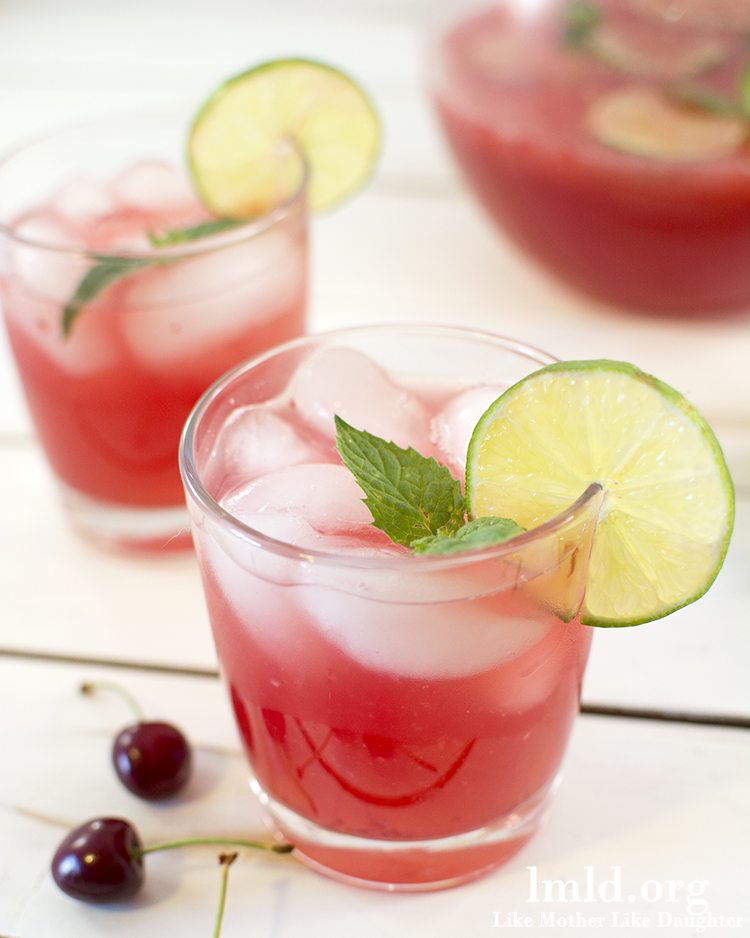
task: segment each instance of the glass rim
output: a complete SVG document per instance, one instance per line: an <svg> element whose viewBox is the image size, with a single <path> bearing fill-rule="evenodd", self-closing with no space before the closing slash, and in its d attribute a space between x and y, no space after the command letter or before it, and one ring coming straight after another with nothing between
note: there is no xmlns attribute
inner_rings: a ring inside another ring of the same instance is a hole
<svg viewBox="0 0 750 938"><path fill-rule="evenodd" d="M591 482L574 502L544 523L514 536L500 545L448 555L391 555L363 557L341 551L302 547L271 537L246 524L224 508L206 490L194 461L193 448L196 431L208 406L231 387L237 379L270 359L318 341L371 331L384 332L392 330L457 337L490 343L542 365L557 362L556 358L537 348L509 337L478 329L448 325L428 325L416 323L392 323L363 325L330 330L303 336L276 346L237 365L223 375L208 388L193 407L181 434L178 457L179 467L186 493L204 512L220 522L254 547L302 563L360 569L394 569L424 572L451 569L504 557L540 540L571 522L593 501L599 498L603 488L599 482Z"/></svg>
<svg viewBox="0 0 750 938"><path fill-rule="evenodd" d="M68 245L51 243L32 237L21 235L0 218L0 235L20 245L69 257L97 262L105 261L115 263L120 259L125 262L163 257L181 258L200 255L259 236L285 219L298 204L306 205L311 173L309 162L300 146L291 138L281 138L277 146L287 148L299 161L301 172L299 183L293 191L266 212L226 231L177 245L136 249L119 249L115 252L99 251ZM60 125L53 129L29 135L0 152L0 176L12 161L21 158L30 150L64 135L129 122L176 118L181 113L176 109L155 109L126 111L116 116L98 116ZM200 198L195 191L196 201L202 206Z"/></svg>

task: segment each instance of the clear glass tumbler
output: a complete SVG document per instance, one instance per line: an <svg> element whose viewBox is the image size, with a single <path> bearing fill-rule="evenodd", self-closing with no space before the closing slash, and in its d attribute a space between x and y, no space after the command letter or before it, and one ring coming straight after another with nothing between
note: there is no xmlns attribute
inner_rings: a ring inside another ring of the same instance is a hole
<svg viewBox="0 0 750 938"><path fill-rule="evenodd" d="M445 327L382 326L347 330L293 341L233 370L203 396L188 422L181 446L181 465L218 656L252 774L252 786L276 826L311 866L343 880L386 889L417 890L445 887L470 879L503 862L532 835L554 784L578 705L591 632L577 620L600 493L595 485L555 519L498 547L452 556L414 556L373 529L358 488L333 447L327 402L353 419L355 409L371 408L371 422L387 416L396 437L408 426L409 440L424 451L431 439L450 443L442 458L459 474L467 414L552 358L516 342L488 334Z"/></svg>
<svg viewBox="0 0 750 938"><path fill-rule="evenodd" d="M280 178L287 180L292 166L296 189L262 218L223 230L195 228L213 220L195 198L184 170L182 148L188 119L155 115L95 122L64 130L17 149L0 162L0 293L7 330L34 424L75 526L97 541L121 547L158 549L189 543L177 454L180 433L188 414L202 392L233 364L304 331L307 267L306 168L292 147L279 152ZM173 235L191 228L189 241Z"/></svg>
<svg viewBox="0 0 750 938"><path fill-rule="evenodd" d="M531 836L555 781L577 708L591 632L575 618L584 590L588 555L601 493L595 485L556 519L493 549L442 557L414 556L373 529L359 489L337 458L328 423L330 402L348 418L369 410L367 421L390 420L396 437L408 426L415 446L440 454L458 471L467 414L551 358L537 351L492 335L449 328L383 326L342 331L291 342L231 371L202 398L187 424L181 448L181 464L218 655L252 773L252 786L275 824L311 866L348 881L400 890L440 888L470 879L501 863Z"/></svg>

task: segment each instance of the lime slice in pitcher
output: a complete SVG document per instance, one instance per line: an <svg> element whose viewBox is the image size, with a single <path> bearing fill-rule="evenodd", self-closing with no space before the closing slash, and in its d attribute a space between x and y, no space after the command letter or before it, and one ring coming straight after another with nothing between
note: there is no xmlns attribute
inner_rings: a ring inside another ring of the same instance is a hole
<svg viewBox="0 0 750 938"><path fill-rule="evenodd" d="M268 210L298 189L304 171L295 150L303 155L310 169L309 202L314 211L326 210L358 189L371 175L379 149L380 130L378 117L366 94L350 77L328 65L304 59L280 59L261 64L225 82L205 103L194 120L188 139L188 161L193 182L204 204L219 217L251 218Z"/></svg>
<svg viewBox="0 0 750 938"><path fill-rule="evenodd" d="M595 534L581 621L593 626L629 626L659 618L699 598L710 586L722 565L733 526L734 499L732 482L719 444L705 420L680 393L630 364L603 360L557 363L541 369L508 389L481 417L469 444L466 480L467 503L472 516L508 515L528 529L547 521L571 505L590 483L600 482L605 494Z"/></svg>
<svg viewBox="0 0 750 938"><path fill-rule="evenodd" d="M646 87L634 86L616 89L597 98L590 106L586 120L587 129L598 142L624 153L648 159L680 163L700 162L723 159L737 152L747 142L748 128L745 118L715 112L707 108L690 106L689 102L672 99L663 92Z"/></svg>

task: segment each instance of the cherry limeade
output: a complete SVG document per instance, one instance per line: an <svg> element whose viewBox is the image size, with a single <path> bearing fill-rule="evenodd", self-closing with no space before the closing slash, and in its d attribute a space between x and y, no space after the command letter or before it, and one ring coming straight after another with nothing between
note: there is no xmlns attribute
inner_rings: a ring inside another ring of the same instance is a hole
<svg viewBox="0 0 750 938"><path fill-rule="evenodd" d="M11 244L1 291L7 328L36 428L55 472L68 489L103 503L144 508L179 505L183 499L177 463L178 439L186 417L203 390L232 364L273 344L302 333L305 292L305 224L302 204L279 224L251 236L238 231L186 245L187 256L167 264L146 265L111 283L82 308L67 339L62 332L62 311L92 263L76 253L85 249L111 258L130 251L149 252L148 232L162 232L203 222L206 214L173 169L166 164L146 162L132 166L107 185L76 179L49 200L18 216L11 227L20 240Z"/></svg>
<svg viewBox="0 0 750 938"><path fill-rule="evenodd" d="M239 729L257 783L278 825L314 863L366 881L445 882L498 863L525 840L476 846L458 860L420 847L410 854L330 848L300 828L300 817L327 831L382 842L428 841L472 832L541 803L558 771L576 710L591 634L575 618L565 623L523 589L513 589L519 573L492 566L498 588L483 574L447 570L412 574L410 553L373 528L358 486L334 448L332 410L354 424L435 457L461 477L470 430L502 388L401 384L358 351L340 348L315 352L296 369L285 391L272 402L229 410L218 433L209 432L203 472L208 490L232 516L258 531L301 550L327 550L353 561L354 568L326 572L325 567L256 549L202 520L194 528L217 650Z"/></svg>
<svg viewBox="0 0 750 938"><path fill-rule="evenodd" d="M747 142L722 158L680 162L642 157L610 147L594 138L587 127L587 110L604 94L625 87L665 89L671 93L698 87L701 93L735 99L748 58L746 36L750 21L749 8L734 4L690 3L682 19L666 4L604 0L590 5L618 40L611 59L572 48L563 39L565 10L582 5L554 0L533 14L518 12L520 4L499 4L469 16L442 35L436 55L433 89L439 117L460 166L488 213L519 245L573 285L606 300L644 310L693 314L746 306L750 296L750 162Z"/></svg>

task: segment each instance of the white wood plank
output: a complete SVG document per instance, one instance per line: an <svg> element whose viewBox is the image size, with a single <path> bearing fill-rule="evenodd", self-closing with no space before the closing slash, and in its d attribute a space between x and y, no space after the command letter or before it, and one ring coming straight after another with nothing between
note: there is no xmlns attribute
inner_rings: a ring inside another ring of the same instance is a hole
<svg viewBox="0 0 750 938"><path fill-rule="evenodd" d="M0 450L0 475L11 486L12 496L8 500L0 530L0 594L3 603L0 618L0 646L89 657L210 668L214 667L214 654L194 555L188 551L142 558L108 553L88 544L68 528L48 470L35 447L21 446Z"/></svg>
<svg viewBox="0 0 750 938"><path fill-rule="evenodd" d="M0 536L0 597L0 647L81 657L207 669L215 668L215 658L195 561L191 554L138 559L106 553L88 545L68 529L46 467L36 449L21 446L0 450L0 488L13 494L6 502ZM654 708L750 717L750 690L745 667L750 657L750 631L747 627L747 610L750 606L750 500L740 500L735 535L724 568L712 590L701 601L665 620L633 629L596 631L583 699L592 704Z"/></svg>
<svg viewBox="0 0 750 938"><path fill-rule="evenodd" d="M750 716L750 682L747 677L750 643L747 636L750 615L750 501L742 498L737 505L737 519L733 540L724 566L711 590L697 602L662 620L634 628L596 630L584 686L583 698L586 703L612 705L616 701L623 706Z"/></svg>
<svg viewBox="0 0 750 938"><path fill-rule="evenodd" d="M739 928L708 929L705 934L744 935L750 922L750 896L746 887L746 852L750 829L748 732L585 717L578 719L561 786L547 822L537 837L503 868L477 883L443 893L397 897L362 891L326 880L288 859L243 855L231 874L223 938L253 935L277 938L357 936L377 938L424 934L442 938L495 934L495 912L529 915L532 923L518 933L537 937L549 934L541 913L603 916L603 926L589 932L605 936L694 934L694 929L615 927L612 916L685 915L689 883L712 915L743 919ZM156 855L147 859L147 887L130 908L105 909L78 904L57 891L47 870L51 856L67 826L104 812L131 818L147 841L192 834L253 836L263 833L258 807L247 789L243 760L234 749L229 710L217 681L113 672L139 697L150 714L179 722L196 744L197 777L183 798L161 807L145 805L120 788L110 768L107 753L111 735L123 719L121 704L111 697L81 698L75 692L80 680L114 676L112 671L15 661L0 661L0 706L14 717L2 725L3 762L14 770L0 774L0 934L41 938L83 938L90 935L210 934L217 897L218 875L214 850L207 848ZM529 866L536 866L538 879L571 880L584 891L588 866L597 883L619 874L623 882L622 902L531 903ZM648 901L649 891L680 880L675 902ZM34 818L33 814L60 820L61 825ZM644 899L640 888L651 880Z"/></svg>
<svg viewBox="0 0 750 938"><path fill-rule="evenodd" d="M221 0L208 8L203 4L181 5L177 23L173 4L140 2L137 6L78 2L43 4L43 15L29 4L0 8L0 85L3 89L4 122L0 134L0 149L5 149L22 136L39 133L90 114L113 114L120 110L182 102L188 115L226 78L268 58L301 55L332 63L352 74L371 92L384 119L387 143L383 157L384 170L409 168L415 175L446 173L447 160L436 160L435 140L423 90L423 44L419 2L388 12L373 0L346 3L342 0L313 5L294 2L280 4L244 3ZM38 29L39 16L44 15L45 30Z"/></svg>

